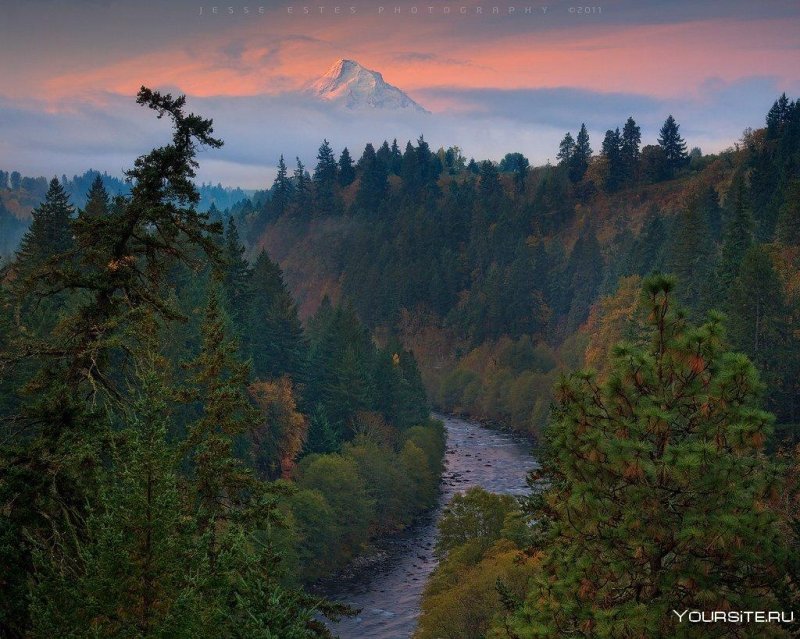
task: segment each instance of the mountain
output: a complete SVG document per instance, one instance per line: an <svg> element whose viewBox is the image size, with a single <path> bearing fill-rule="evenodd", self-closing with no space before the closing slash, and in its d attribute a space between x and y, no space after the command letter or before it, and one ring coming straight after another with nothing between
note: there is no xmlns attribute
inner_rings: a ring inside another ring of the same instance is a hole
<svg viewBox="0 0 800 639"><path fill-rule="evenodd" d="M411 110L417 112L428 113L428 111L418 104L400 89L384 81L381 73L365 68L354 60L340 59L320 78L311 85L311 92L317 97L329 102L341 104L350 109L372 108L390 110Z"/></svg>

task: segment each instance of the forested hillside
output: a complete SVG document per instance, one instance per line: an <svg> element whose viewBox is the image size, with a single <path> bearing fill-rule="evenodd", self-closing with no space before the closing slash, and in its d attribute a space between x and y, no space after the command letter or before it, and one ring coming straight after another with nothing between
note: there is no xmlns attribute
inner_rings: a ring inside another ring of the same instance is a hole
<svg viewBox="0 0 800 639"><path fill-rule="evenodd" d="M22 176L20 172L0 170L0 264L12 256L30 221L33 209L43 201L47 193L49 181L45 178ZM108 194L112 197L130 194L130 186L122 179L90 169L81 174L69 178L63 174L60 179L61 186L69 197L72 204L77 207L84 207L87 202L88 193L93 182L99 178ZM230 208L251 196L257 202L261 202L268 196L264 193L255 193L237 188L227 188L220 185L201 183L197 188L199 195L198 210L205 211L220 208Z"/></svg>
<svg viewBox="0 0 800 639"><path fill-rule="evenodd" d="M509 153L500 163L467 161L456 146L434 152L422 137L401 149L397 142L366 146L357 162L346 148L337 158L327 140L320 147L316 166L309 172L299 161L292 172L282 158L269 203L232 210L252 247L264 247L281 263L304 316L313 312L325 295L350 302L360 318L380 335L399 339L416 354L428 391L439 408L509 425L536 434L547 420L552 387L559 373L587 364L602 372L608 365L604 354L611 344L630 333L632 312L641 278L654 270L678 276L678 295L690 318L699 322L712 307L726 313L730 346L752 357L767 384L766 403L782 425L798 422L798 354L798 197L800 193L800 107L783 94L766 116L766 127L747 131L731 149L712 156L688 147L673 116L667 117L657 139L645 144L633 117L606 133L601 143L591 142L585 126L565 135L558 152L558 165L532 168L521 153Z"/></svg>
<svg viewBox="0 0 800 639"><path fill-rule="evenodd" d="M13 259L0 275L0 637L328 637L322 616L334 618L349 611L306 592L305 585L342 568L377 535L401 529L435 503L444 452L443 426L430 420L428 403L413 355L392 340L379 347L348 304L323 303L304 328L278 266L263 251L248 263L233 220L224 225L196 209L200 196L193 182L197 147L218 148L211 121L185 112L185 100L142 88L137 101L173 122L173 140L137 159L128 173L130 192L112 198L101 177L95 175L78 207L57 177L50 182Z"/></svg>

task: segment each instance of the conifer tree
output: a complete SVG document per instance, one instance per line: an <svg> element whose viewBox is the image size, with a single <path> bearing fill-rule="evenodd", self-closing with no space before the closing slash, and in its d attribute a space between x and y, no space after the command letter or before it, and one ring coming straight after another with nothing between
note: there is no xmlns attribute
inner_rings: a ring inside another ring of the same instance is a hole
<svg viewBox="0 0 800 639"><path fill-rule="evenodd" d="M639 148L641 141L641 130L632 117L629 117L624 125L621 137L621 145L620 149L625 181L630 182L634 181L638 174L638 166L640 158L640 153Z"/></svg>
<svg viewBox="0 0 800 639"><path fill-rule="evenodd" d="M90 217L101 217L107 215L110 210L110 198L108 193L103 184L102 177L98 174L93 181L87 196L87 203L82 213Z"/></svg>
<svg viewBox="0 0 800 639"><path fill-rule="evenodd" d="M771 429L772 416L759 409L760 381L748 358L724 351L724 332L717 315L700 327L690 326L674 303L674 279L658 275L644 282L641 310L649 340L645 346L622 343L612 351L613 363L608 381L599 384L591 373L576 373L558 383L556 408L546 434L547 450L540 475L544 491L533 513L541 562L526 599L510 621L518 638L578 636L602 637L643 636L655 638L683 636L672 610L752 610L776 606L776 588L785 572L786 542L769 505L774 484L773 470L762 449ZM731 636L727 624L703 624L702 636Z"/></svg>
<svg viewBox="0 0 800 639"><path fill-rule="evenodd" d="M352 184L356 176L352 158L347 147L345 147L340 155L338 167L338 181L340 186L344 188Z"/></svg>
<svg viewBox="0 0 800 639"><path fill-rule="evenodd" d="M168 424L165 381L156 369L163 371L166 365L151 355L143 360L140 374L141 394L131 408L128 427L118 448L113 451L113 464L104 483L96 510L89 515L85 530L63 531L35 555L36 583L32 595L33 637L42 637L94 635L99 636L205 636L213 612L202 598L204 561L193 535L192 525L183 518L173 448L167 441ZM73 543L80 545L77 553L67 548Z"/></svg>
<svg viewBox="0 0 800 639"><path fill-rule="evenodd" d="M314 185L314 193L315 213L326 216L337 212L336 191L338 167L329 142L325 139L319 149L317 157L318 162L315 168L312 180Z"/></svg>
<svg viewBox="0 0 800 639"><path fill-rule="evenodd" d="M237 227L232 216L228 220L225 232L223 253L222 282L225 294L225 307L232 320L236 334L244 338L247 332L247 322L249 318L249 309L253 294L251 290L251 282L252 274L248 261L244 258L245 248L240 239Z"/></svg>
<svg viewBox="0 0 800 639"><path fill-rule="evenodd" d="M403 154L401 163L400 176L402 180L404 193L412 197L419 191L420 185L420 172L416 149L413 146L409 140Z"/></svg>
<svg viewBox="0 0 800 639"><path fill-rule="evenodd" d="M499 173L496 166L490 161L486 160L481 163L480 168L480 176L478 188L480 197L487 203L502 193L502 186L499 177Z"/></svg>
<svg viewBox="0 0 800 639"><path fill-rule="evenodd" d="M390 172L395 175L399 175L401 167L402 159L402 153L399 148L398 143L396 138L395 138L390 148Z"/></svg>
<svg viewBox="0 0 800 639"><path fill-rule="evenodd" d="M575 142L570 132L567 132L559 145L559 151L557 155L559 166L568 167L575 149Z"/></svg>
<svg viewBox="0 0 800 639"><path fill-rule="evenodd" d="M777 226L777 239L781 242L787 245L800 245L800 179L796 179L788 185L785 201L780 210Z"/></svg>
<svg viewBox="0 0 800 639"><path fill-rule="evenodd" d="M743 178L739 176L735 180L729 192L729 197L733 203L733 213L725 229L717 273L718 282L724 291L729 291L732 284L737 275L741 261L753 242L753 223L746 186Z"/></svg>
<svg viewBox="0 0 800 639"><path fill-rule="evenodd" d="M660 130L658 142L664 153L670 178L677 171L688 164L689 158L687 151L687 145L679 133L679 126L672 115L669 115Z"/></svg>
<svg viewBox="0 0 800 639"><path fill-rule="evenodd" d="M390 171L391 163L391 150L389 146L388 141L385 140L376 152L376 159L380 162L386 167L387 173Z"/></svg>
<svg viewBox="0 0 800 639"><path fill-rule="evenodd" d="M305 381L308 353L302 325L299 319L296 305L284 281L280 267L269 258L266 252L262 251L257 258L253 269L252 282L253 300L251 310L252 316L250 321L251 333L249 340L250 351L252 355L254 377L264 380L287 375L297 384Z"/></svg>
<svg viewBox="0 0 800 639"><path fill-rule="evenodd" d="M276 217L281 217L287 210L292 198L292 184L288 176L288 171L282 154L279 160L277 174L272 187L272 194L271 205Z"/></svg>
<svg viewBox="0 0 800 639"><path fill-rule="evenodd" d="M665 268L667 272L677 276L680 286L678 299L692 311L694 316L701 317L709 308L707 283L714 272L715 264L708 258L714 254L707 217L704 210L692 203L675 218L673 230L665 257Z"/></svg>
<svg viewBox="0 0 800 639"><path fill-rule="evenodd" d="M56 261L64 256L72 247L74 243L73 239L72 220L74 210L63 187L57 178L52 178L44 202L33 210L31 226L23 237L16 255L16 265L23 277L47 275L40 270L47 262Z"/></svg>
<svg viewBox="0 0 800 639"><path fill-rule="evenodd" d="M374 212L380 206L388 191L388 175L385 165L378 160L372 144L368 143L358 164L361 175L361 179L356 197L356 205L359 209L369 212Z"/></svg>
<svg viewBox="0 0 800 639"><path fill-rule="evenodd" d="M303 217L307 217L311 215L311 203L310 180L307 172L303 164L297 156L296 161L296 168L293 174L294 186L293 185L294 207L297 215Z"/></svg>
<svg viewBox="0 0 800 639"><path fill-rule="evenodd" d="M577 183L582 179L586 172L592 152L590 145L589 136L585 124L582 124L575 141L575 145L570 157L569 164L569 178L573 183Z"/></svg>
<svg viewBox="0 0 800 639"><path fill-rule="evenodd" d="M607 131L602 145L601 155L606 159L608 166L608 174L606 180L605 187L607 191L612 192L618 190L623 181L625 173L622 152L622 141L620 135L619 129Z"/></svg>

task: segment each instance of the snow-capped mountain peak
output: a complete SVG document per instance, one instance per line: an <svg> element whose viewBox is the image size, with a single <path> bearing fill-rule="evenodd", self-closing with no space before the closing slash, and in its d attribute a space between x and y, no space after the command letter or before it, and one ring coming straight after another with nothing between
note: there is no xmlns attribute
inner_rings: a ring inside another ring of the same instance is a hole
<svg viewBox="0 0 800 639"><path fill-rule="evenodd" d="M311 90L317 97L330 102L342 104L350 109L371 108L392 110L405 109L421 112L428 112L398 88L385 82L381 73L364 67L354 60L340 59L320 78L311 85Z"/></svg>

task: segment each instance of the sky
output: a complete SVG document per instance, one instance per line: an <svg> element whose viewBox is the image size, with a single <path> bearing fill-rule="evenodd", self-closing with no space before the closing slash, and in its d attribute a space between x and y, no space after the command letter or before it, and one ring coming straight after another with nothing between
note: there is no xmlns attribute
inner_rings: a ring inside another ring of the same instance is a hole
<svg viewBox="0 0 800 639"><path fill-rule="evenodd" d="M734 145L746 127L762 127L766 111L782 91L794 99L800 92L800 3L796 0L613 0L579 7L570 1L542 3L508 0L314 0L223 0L0 0L0 59L4 60L0 92L0 168L30 175L72 175L93 167L119 176L141 154L168 138L168 124L135 104L134 95L141 85L187 95L190 110L214 119L216 132L225 142L224 148L201 153L198 180L246 188L268 188L280 153L313 167L320 142L326 137L337 153L346 145L357 158L366 143L397 139L401 146L423 134L432 147L458 145L469 158L498 160L507 152L523 152L535 165L554 160L560 138L586 122L594 149L599 150L604 132L633 116L642 127L643 143L653 143L666 116L673 113L688 144L712 153ZM432 113L347 112L311 99L304 90L339 58L348 58L377 71Z"/></svg>

